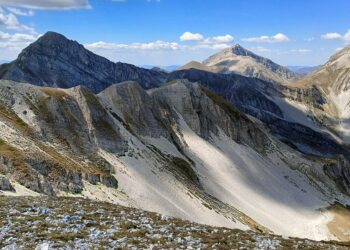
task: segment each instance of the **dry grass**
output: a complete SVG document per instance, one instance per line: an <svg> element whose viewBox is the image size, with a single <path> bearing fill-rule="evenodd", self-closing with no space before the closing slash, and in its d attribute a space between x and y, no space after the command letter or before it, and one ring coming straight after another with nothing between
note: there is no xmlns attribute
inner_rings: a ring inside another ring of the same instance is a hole
<svg viewBox="0 0 350 250"><path fill-rule="evenodd" d="M337 204L335 204L328 208L328 211L333 215L333 219L327 224L327 226L330 232L341 241L350 241L350 209L341 205Z"/></svg>
<svg viewBox="0 0 350 250"><path fill-rule="evenodd" d="M51 97L58 98L63 98L68 96L68 94L64 91L59 89L47 87L42 87L39 89L47 95Z"/></svg>

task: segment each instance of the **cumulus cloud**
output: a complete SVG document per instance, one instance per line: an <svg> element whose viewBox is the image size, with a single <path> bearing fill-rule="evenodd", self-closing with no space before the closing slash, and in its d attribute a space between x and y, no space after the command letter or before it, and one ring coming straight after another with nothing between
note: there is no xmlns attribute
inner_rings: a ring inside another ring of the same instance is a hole
<svg viewBox="0 0 350 250"><path fill-rule="evenodd" d="M295 53L308 53L312 51L309 49L291 49L290 52Z"/></svg>
<svg viewBox="0 0 350 250"><path fill-rule="evenodd" d="M245 42L249 42L264 43L274 43L285 42L289 41L289 37L282 33L278 33L272 36L269 36L265 35L257 37L244 38L240 39Z"/></svg>
<svg viewBox="0 0 350 250"><path fill-rule="evenodd" d="M160 40L156 40L158 41L147 43L138 43L126 44L110 43L101 41L89 44L85 44L85 47L92 50L97 49L116 49L147 50L176 50L180 49L180 45L178 43L174 42L165 42Z"/></svg>
<svg viewBox="0 0 350 250"><path fill-rule="evenodd" d="M89 0L0 0L0 5L7 6L24 8L35 9L63 9L82 8L89 8L91 7L88 1Z"/></svg>
<svg viewBox="0 0 350 250"><path fill-rule="evenodd" d="M232 36L228 34L225 35L217 36L206 38L203 40L203 43L212 44L217 44L231 42L234 40L233 36Z"/></svg>
<svg viewBox="0 0 350 250"><path fill-rule="evenodd" d="M320 38L328 40L329 39L341 39L342 37L342 35L338 33L327 33L320 36L322 37Z"/></svg>
<svg viewBox="0 0 350 250"><path fill-rule="evenodd" d="M32 16L34 15L34 11L30 10L28 11L24 11L18 8L12 7L7 7L8 10L15 15L20 16Z"/></svg>
<svg viewBox="0 0 350 250"><path fill-rule="evenodd" d="M180 36L180 40L183 41L200 41L204 39L204 36L202 34L198 33L185 32Z"/></svg>
<svg viewBox="0 0 350 250"><path fill-rule="evenodd" d="M330 33L328 33L321 35L322 40L323 39L330 40L339 40L343 41L348 42L350 41L350 29L343 35L342 35L339 33L334 32Z"/></svg>
<svg viewBox="0 0 350 250"><path fill-rule="evenodd" d="M184 32L180 37L180 41L185 42L190 41L195 42L195 44L182 46L185 48L189 50L198 50L205 49L218 50L227 48L231 45L226 44L233 41L234 37L229 34L210 37L204 37L202 34L198 33Z"/></svg>
<svg viewBox="0 0 350 250"><path fill-rule="evenodd" d="M21 33L16 33L12 34L0 31L0 42L5 42L3 41L10 42L31 42L35 41L38 37L38 35L29 34Z"/></svg>
<svg viewBox="0 0 350 250"><path fill-rule="evenodd" d="M16 16L12 13L7 13L2 9L0 9L0 28L4 28L10 30L17 30L26 31L30 33L35 33L35 32L34 28L26 25L20 24Z"/></svg>
<svg viewBox="0 0 350 250"><path fill-rule="evenodd" d="M5 32L0 31L0 48L1 60L11 60L15 59L18 54L22 49L26 47L31 43L35 41L39 36L39 35L30 34L22 33L15 33L13 34Z"/></svg>

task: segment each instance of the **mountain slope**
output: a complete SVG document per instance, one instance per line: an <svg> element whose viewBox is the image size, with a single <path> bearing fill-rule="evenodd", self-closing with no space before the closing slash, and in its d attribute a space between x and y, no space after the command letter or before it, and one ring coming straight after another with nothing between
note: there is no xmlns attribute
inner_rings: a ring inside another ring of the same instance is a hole
<svg viewBox="0 0 350 250"><path fill-rule="evenodd" d="M253 77L268 81L283 83L289 83L294 81L300 78L301 76L291 71L287 68L279 65L266 58L259 56L237 44L229 48L223 50L211 56L207 59L203 61L203 65L213 69L215 72L227 74L231 73L235 73L250 77Z"/></svg>
<svg viewBox="0 0 350 250"><path fill-rule="evenodd" d="M324 100L320 91L314 88L302 90L253 78L246 77L234 74L217 74L205 71L193 69L172 72L168 78L169 80L180 79L187 79L193 82L197 82L211 91L222 97L239 109L239 110L260 120L270 129L270 133L274 135L284 142L304 153L312 155L319 155L336 156L341 154L349 158L349 148L344 147L334 136L316 122L309 118L304 109L307 104L311 105L315 107L320 106Z"/></svg>
<svg viewBox="0 0 350 250"><path fill-rule="evenodd" d="M315 107L309 106L308 108L315 119L324 126L335 133L338 136L347 143L350 143L350 62L350 46L348 46L343 49L331 57L327 63L311 74L293 85L297 89L306 90L314 88L319 90L324 101L322 102L320 106Z"/></svg>
<svg viewBox="0 0 350 250"><path fill-rule="evenodd" d="M6 81L1 81L0 99L8 113L0 113L0 137L2 141L0 149L0 173L10 180L17 193L6 191L6 195L41 193L52 195L76 196L108 201L141 208L208 224L267 232L272 231L280 234L307 237L315 239L332 239L341 236L327 226L332 220L332 212L326 209L336 201L347 205L349 192L347 184L349 163L346 159L307 157L275 139L261 123L243 113L221 98L205 89L201 85L183 80L175 80L159 88L146 91L133 81L113 85L96 95L83 87L68 89L56 89Z"/></svg>
<svg viewBox="0 0 350 250"><path fill-rule="evenodd" d="M135 80L140 82L145 89L158 86L164 81L165 73L157 71L144 69L125 63L114 63L89 51L75 41L69 40L62 35L52 32L47 32L35 42L23 50L14 62L0 66L0 78L14 81L30 83L35 85L68 88L79 85L83 85L96 93L115 83L127 80Z"/></svg>

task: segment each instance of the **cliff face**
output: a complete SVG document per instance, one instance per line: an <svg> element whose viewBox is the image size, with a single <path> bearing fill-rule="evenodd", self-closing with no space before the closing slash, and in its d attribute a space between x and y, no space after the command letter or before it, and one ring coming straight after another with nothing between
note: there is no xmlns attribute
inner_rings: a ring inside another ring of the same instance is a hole
<svg viewBox="0 0 350 250"><path fill-rule="evenodd" d="M1 66L0 71L0 77L3 79L29 83L40 86L47 86L64 88L68 88L80 85L85 86L96 93L104 89L112 84L128 80L134 80L140 82L145 89L158 86L164 81L166 73L157 71L144 69L125 63L114 63L87 50L80 44L74 41L68 39L58 33L48 32L41 37L35 42L23 50L15 61Z"/></svg>

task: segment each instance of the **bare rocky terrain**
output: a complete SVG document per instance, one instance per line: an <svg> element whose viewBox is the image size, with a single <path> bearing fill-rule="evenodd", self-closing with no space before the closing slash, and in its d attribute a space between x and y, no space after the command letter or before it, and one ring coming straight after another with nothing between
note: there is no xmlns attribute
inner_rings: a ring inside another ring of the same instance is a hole
<svg viewBox="0 0 350 250"><path fill-rule="evenodd" d="M90 200L77 198L29 197L0 197L0 215L2 219L0 223L0 249L35 249L39 250L50 249L320 249L350 249L350 243L334 242L318 242L305 239L283 237L276 235L218 227L213 227L137 209L101 202L94 202Z"/></svg>

